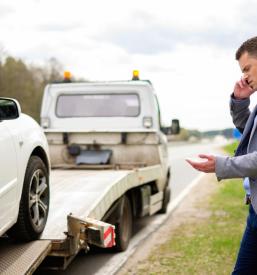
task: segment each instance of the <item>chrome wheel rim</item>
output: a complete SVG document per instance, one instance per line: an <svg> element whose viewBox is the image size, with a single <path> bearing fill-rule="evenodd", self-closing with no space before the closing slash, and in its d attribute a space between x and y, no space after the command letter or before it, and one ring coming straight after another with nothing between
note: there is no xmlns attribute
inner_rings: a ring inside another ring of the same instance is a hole
<svg viewBox="0 0 257 275"><path fill-rule="evenodd" d="M40 229L42 225L44 225L45 221L47 217L48 209L48 190L47 179L44 173L40 168L33 173L30 183L29 202L29 208L30 218L35 229Z"/></svg>

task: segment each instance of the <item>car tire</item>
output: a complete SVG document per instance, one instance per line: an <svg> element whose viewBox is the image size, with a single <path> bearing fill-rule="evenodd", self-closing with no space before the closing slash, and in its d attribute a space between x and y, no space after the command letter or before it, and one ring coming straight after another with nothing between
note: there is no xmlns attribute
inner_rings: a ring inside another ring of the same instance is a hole
<svg viewBox="0 0 257 275"><path fill-rule="evenodd" d="M169 186L166 186L165 190L164 191L164 195L162 204L162 208L158 211L158 213L163 214L167 213L167 210L171 195L171 190Z"/></svg>
<svg viewBox="0 0 257 275"><path fill-rule="evenodd" d="M132 233L132 229L133 219L131 206L129 198L126 196L124 196L123 199L121 206L121 210L119 219L117 223L115 224L116 244L114 248L117 252L125 251L127 249Z"/></svg>
<svg viewBox="0 0 257 275"><path fill-rule="evenodd" d="M36 156L32 156L29 161L26 169L22 193L20 203L18 216L16 224L9 230L7 234L11 237L17 240L22 241L29 241L34 240L39 238L45 227L47 219L49 208L49 200L50 196L49 185L49 174L46 167L44 163L40 158Z"/></svg>

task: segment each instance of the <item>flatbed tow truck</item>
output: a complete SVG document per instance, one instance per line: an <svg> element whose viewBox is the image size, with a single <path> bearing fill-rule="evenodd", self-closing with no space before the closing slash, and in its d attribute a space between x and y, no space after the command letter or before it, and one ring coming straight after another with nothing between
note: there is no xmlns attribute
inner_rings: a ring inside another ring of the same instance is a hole
<svg viewBox="0 0 257 275"><path fill-rule="evenodd" d="M135 81L105 82L93 82L75 83L68 81L64 83L49 84L45 89L41 112L41 125L44 129L49 145L52 168L50 176L50 187L51 193L49 214L45 229L39 240L27 243L16 243L5 236L0 239L0 274L32 274L38 267L56 270L65 269L80 250L88 251L91 245L123 251L127 248L132 232L133 219L157 213L165 213L169 202L170 194L169 180L170 176L170 168L168 164L167 139L163 133L160 123L160 112L152 84L148 81L141 81L134 77ZM173 120L171 128L174 134L178 133L179 125L177 120Z"/></svg>

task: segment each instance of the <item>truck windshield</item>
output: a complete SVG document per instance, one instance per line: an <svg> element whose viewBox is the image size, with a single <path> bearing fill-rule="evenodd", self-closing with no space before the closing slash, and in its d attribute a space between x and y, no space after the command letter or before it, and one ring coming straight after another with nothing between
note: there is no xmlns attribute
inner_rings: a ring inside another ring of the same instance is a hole
<svg viewBox="0 0 257 275"><path fill-rule="evenodd" d="M130 93L132 94L87 94L67 95L63 94L58 97L56 108L56 115L59 117L130 117L139 116L140 110L139 95Z"/></svg>

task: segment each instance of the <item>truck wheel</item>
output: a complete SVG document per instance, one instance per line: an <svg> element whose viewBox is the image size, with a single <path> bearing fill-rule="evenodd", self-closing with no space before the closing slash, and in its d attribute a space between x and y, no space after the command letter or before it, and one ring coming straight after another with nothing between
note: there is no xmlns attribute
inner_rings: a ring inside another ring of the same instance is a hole
<svg viewBox="0 0 257 275"><path fill-rule="evenodd" d="M8 231L8 235L17 240L22 241L28 241L38 239L40 235L43 231L45 227L47 219L49 208L49 198L50 194L49 189L49 175L45 165L41 159L36 156L32 156L29 161L26 171L24 181L19 210L18 217L16 224Z"/></svg>
<svg viewBox="0 0 257 275"><path fill-rule="evenodd" d="M164 191L164 196L162 206L162 208L157 212L163 214L167 213L167 210L170 199L171 194L171 190L169 186L167 186Z"/></svg>
<svg viewBox="0 0 257 275"><path fill-rule="evenodd" d="M115 250L119 252L124 251L127 249L132 233L132 214L131 205L129 200L127 196L125 196L121 207L121 214L119 218L119 221L115 224L116 242Z"/></svg>

